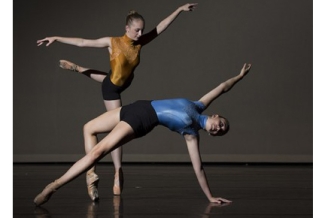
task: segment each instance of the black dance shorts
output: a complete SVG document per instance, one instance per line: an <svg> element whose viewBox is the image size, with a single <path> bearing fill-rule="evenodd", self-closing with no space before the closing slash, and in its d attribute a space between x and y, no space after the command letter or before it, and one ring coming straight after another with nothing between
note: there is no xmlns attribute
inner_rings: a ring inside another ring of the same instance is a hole
<svg viewBox="0 0 325 218"><path fill-rule="evenodd" d="M122 86L118 86L112 83L110 79L111 71L110 71L103 81L102 84L102 95L104 100L114 100L121 99L121 95L120 95L125 89L129 87L133 79L134 75L132 74L128 79Z"/></svg>
<svg viewBox="0 0 325 218"><path fill-rule="evenodd" d="M122 86L118 86L112 83L110 79L111 73L111 71L108 73L92 69L89 69L81 73L89 77L91 77L91 74L104 75L106 76L103 81L102 84L102 95L104 100L114 100L121 99L121 98L120 94L127 88L129 87L133 79L134 75L132 74Z"/></svg>
<svg viewBox="0 0 325 218"><path fill-rule="evenodd" d="M159 121L156 113L151 104L151 101L145 100L140 100L130 104L122 107L120 113L120 120L125 122L129 124L132 128L135 134L135 137L138 138L143 136L150 132L153 128L159 124Z"/></svg>

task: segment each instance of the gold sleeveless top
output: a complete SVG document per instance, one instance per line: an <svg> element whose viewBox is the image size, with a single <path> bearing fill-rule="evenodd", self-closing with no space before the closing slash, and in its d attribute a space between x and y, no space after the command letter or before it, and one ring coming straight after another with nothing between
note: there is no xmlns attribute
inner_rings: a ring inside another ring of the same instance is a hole
<svg viewBox="0 0 325 218"><path fill-rule="evenodd" d="M110 63L112 72L110 78L112 83L118 86L122 86L133 73L134 70L138 65L140 61L140 53L141 45L139 44L135 45L133 40L125 35L121 37L111 37L111 49L112 53L110 55Z"/></svg>

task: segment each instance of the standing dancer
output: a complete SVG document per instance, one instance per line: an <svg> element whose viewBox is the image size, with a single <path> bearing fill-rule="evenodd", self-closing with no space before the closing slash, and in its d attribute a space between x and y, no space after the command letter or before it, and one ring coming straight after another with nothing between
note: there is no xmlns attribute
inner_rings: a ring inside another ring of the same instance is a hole
<svg viewBox="0 0 325 218"><path fill-rule="evenodd" d="M120 95L124 90L130 86L134 76L134 71L140 61L140 51L142 47L154 39L166 29L176 18L182 11L191 11L195 9L196 3L189 3L177 8L173 13L163 20L152 30L149 33L142 35L144 29L145 21L143 17L135 11L131 11L126 19L126 33L121 37L105 37L93 40L80 38L72 38L56 36L45 38L37 41L38 47L47 41L46 47L55 41L80 47L84 47L107 48L109 53L110 59L111 70L108 74L97 70L86 68L65 60L60 60L60 67L64 69L75 71L83 74L99 82L102 82L102 93L106 110L109 111L118 108L122 105ZM115 171L113 190L114 195L120 195L123 188L123 172L121 167L122 155L122 148L120 147L111 152L112 160L114 165ZM87 171L86 179L89 197L94 201L98 199L98 188L99 178L95 171L95 166ZM96 139L85 139L85 150L88 154L96 144Z"/></svg>
<svg viewBox="0 0 325 218"><path fill-rule="evenodd" d="M226 134L229 129L229 123L226 118L216 114L209 116L200 114L217 98L222 94L228 91L249 72L251 65L245 63L239 74L222 83L203 96L199 101L191 101L184 98L147 101L136 101L135 103L120 107L105 113L87 123L84 127L84 137L95 140L97 134L108 132L110 133L102 140L89 152L72 166L68 171L59 178L45 187L43 191L34 199L34 203L38 206L46 203L54 192L92 167L101 159L116 148L136 138L142 137L151 131L156 125L162 125L184 136L192 164L197 178L201 188L210 202L223 203L228 203L231 201L218 197L213 197L210 190L204 170L202 165L199 147L199 130L203 129L213 136L218 136Z"/></svg>

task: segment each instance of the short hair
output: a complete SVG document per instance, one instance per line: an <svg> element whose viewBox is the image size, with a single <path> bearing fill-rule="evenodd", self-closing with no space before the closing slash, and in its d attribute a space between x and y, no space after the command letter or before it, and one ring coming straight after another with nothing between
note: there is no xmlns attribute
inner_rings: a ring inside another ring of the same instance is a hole
<svg viewBox="0 0 325 218"><path fill-rule="evenodd" d="M130 25L133 21L134 20L139 19L143 21L144 23L144 18L141 16L143 15L141 15L134 10L133 10L129 11L129 12L126 18L126 25Z"/></svg>

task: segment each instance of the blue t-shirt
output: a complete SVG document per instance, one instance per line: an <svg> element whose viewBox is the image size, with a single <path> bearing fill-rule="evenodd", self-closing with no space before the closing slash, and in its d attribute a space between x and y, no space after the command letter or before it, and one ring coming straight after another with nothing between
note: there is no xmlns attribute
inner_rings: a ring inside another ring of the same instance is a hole
<svg viewBox="0 0 325 218"><path fill-rule="evenodd" d="M157 114L158 119L160 124L168 128L172 131L178 132L179 134L183 135L187 134L192 135L198 135L198 131L204 128L208 117L205 115L201 115L205 108L204 103L197 101L192 101L182 98L177 99L157 100L152 101L151 103L153 107Z"/></svg>

